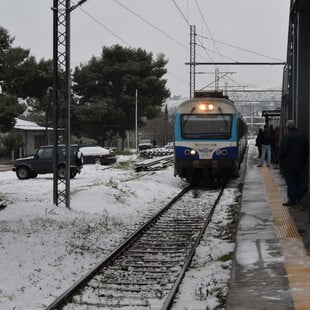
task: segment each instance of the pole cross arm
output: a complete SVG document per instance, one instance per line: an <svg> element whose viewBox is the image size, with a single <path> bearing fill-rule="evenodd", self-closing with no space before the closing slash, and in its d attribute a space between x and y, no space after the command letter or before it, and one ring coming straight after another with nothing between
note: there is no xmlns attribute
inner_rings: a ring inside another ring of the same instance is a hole
<svg viewBox="0 0 310 310"><path fill-rule="evenodd" d="M80 0L78 3L70 7L69 11L71 12L75 9L80 6L85 2L88 0Z"/></svg>
<svg viewBox="0 0 310 310"><path fill-rule="evenodd" d="M187 65L286 65L286 62L196 62L194 63L188 62L184 64Z"/></svg>

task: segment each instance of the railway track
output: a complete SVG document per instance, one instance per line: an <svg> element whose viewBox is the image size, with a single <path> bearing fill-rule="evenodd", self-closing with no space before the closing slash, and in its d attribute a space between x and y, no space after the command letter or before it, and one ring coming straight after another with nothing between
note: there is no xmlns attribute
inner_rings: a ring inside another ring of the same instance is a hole
<svg viewBox="0 0 310 310"><path fill-rule="evenodd" d="M212 203L195 203L195 192L188 186L183 190L164 207L114 251L110 256L105 259L52 303L46 310L59 309L71 310L76 309L84 310L89 309L170 309L175 295L204 232L210 221L224 189L212 191L211 197Z"/></svg>
<svg viewBox="0 0 310 310"><path fill-rule="evenodd" d="M136 164L134 169L136 172L145 171L153 171L158 170L162 168L173 164L174 160L174 156L173 155L169 155L167 156L166 156L155 158L145 160Z"/></svg>

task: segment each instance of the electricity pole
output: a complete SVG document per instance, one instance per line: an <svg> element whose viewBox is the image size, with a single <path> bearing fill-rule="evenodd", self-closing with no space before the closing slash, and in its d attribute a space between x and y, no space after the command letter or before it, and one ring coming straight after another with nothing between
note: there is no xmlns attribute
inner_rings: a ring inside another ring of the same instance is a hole
<svg viewBox="0 0 310 310"><path fill-rule="evenodd" d="M136 148L136 153L138 153L138 89L136 89L135 96L135 134L136 146L135 144Z"/></svg>
<svg viewBox="0 0 310 310"><path fill-rule="evenodd" d="M196 27L195 25L191 25L190 28L190 97L191 99L194 95L195 89L195 78L196 72L195 74L196 56Z"/></svg>
<svg viewBox="0 0 310 310"><path fill-rule="evenodd" d="M64 203L67 208L70 208L70 138L71 134L70 130L71 126L70 104L71 96L71 80L70 57L70 15L73 10L88 0L81 0L75 5L71 7L71 0L53 0L53 87L53 125L54 129L53 146L53 203L58 206L60 203ZM63 139L65 143L65 178L60 178L58 174L59 159L58 152L59 142L63 143ZM63 133L63 127L65 132Z"/></svg>

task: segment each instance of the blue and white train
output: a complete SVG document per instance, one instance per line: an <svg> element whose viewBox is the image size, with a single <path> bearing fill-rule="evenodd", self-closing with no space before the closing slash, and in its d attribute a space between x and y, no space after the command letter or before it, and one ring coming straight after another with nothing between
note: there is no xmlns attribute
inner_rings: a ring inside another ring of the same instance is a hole
<svg viewBox="0 0 310 310"><path fill-rule="evenodd" d="M196 183L201 181L212 182L224 181L228 179L239 175L240 164L243 158L247 143L247 126L245 122L232 101L230 100L220 92L202 92L195 93L195 97L182 103L178 109L175 118L175 131L174 152L175 156L174 165L174 175L184 179L191 183Z"/></svg>

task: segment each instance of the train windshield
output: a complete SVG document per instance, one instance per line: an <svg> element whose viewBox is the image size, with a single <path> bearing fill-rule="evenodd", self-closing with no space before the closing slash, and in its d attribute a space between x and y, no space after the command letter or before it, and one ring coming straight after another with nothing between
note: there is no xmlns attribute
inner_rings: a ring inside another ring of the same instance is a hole
<svg viewBox="0 0 310 310"><path fill-rule="evenodd" d="M182 127L182 137L185 139L229 139L231 136L232 114L184 114L181 119Z"/></svg>

